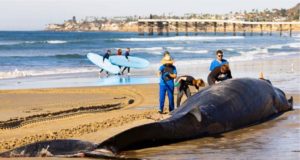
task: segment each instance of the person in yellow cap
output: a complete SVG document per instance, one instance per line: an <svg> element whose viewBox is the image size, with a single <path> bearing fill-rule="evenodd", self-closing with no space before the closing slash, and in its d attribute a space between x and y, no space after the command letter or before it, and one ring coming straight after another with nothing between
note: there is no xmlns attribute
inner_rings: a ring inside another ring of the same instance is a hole
<svg viewBox="0 0 300 160"><path fill-rule="evenodd" d="M161 61L162 64L159 69L160 82L159 85L159 113L163 114L165 98L165 94L167 91L169 102L169 112L173 111L174 109L174 80L177 76L177 72L176 68L173 64L173 61L169 53L169 51L167 55L166 53Z"/></svg>

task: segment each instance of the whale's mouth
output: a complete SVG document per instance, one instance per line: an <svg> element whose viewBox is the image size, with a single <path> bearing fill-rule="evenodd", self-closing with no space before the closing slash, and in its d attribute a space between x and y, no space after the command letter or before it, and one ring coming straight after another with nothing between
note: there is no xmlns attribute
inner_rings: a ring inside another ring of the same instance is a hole
<svg viewBox="0 0 300 160"><path fill-rule="evenodd" d="M96 148L96 144L95 144L91 142L78 140L68 139L60 139L56 140L51 140L38 142L22 146L2 153L0 153L0 157L8 157L6 158L13 157L81 157L84 155L81 153L92 151Z"/></svg>

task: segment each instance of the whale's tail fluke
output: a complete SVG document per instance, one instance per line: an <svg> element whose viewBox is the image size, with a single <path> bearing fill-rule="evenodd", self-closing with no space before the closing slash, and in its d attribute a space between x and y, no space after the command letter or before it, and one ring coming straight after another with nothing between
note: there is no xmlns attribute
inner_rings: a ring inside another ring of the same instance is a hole
<svg viewBox="0 0 300 160"><path fill-rule="evenodd" d="M129 129L114 136L104 141L97 146L97 149L102 149L110 151L114 154L116 154L122 151L134 149L139 149L156 146L168 144L180 141L184 139L189 139L193 138L198 137L201 132L200 126L197 125L201 119L200 117L197 117L193 114L186 114L179 118L171 118L158 122L151 123L139 126ZM185 127L188 123L189 127Z"/></svg>

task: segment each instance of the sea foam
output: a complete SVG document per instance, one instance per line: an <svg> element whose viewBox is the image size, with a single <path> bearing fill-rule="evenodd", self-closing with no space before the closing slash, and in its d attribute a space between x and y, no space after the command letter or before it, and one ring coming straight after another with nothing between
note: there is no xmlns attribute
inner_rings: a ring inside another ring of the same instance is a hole
<svg viewBox="0 0 300 160"><path fill-rule="evenodd" d="M1 71L0 74L0 79L16 78L25 77L37 76L52 75L66 74L75 73L95 72L99 70L98 69L97 67L86 67L82 68L78 67L79 68L59 68L39 70L27 69L29 70L23 70L15 69L11 71Z"/></svg>
<svg viewBox="0 0 300 160"><path fill-rule="evenodd" d="M47 43L52 44L60 44L67 43L67 41L59 40L48 40Z"/></svg>

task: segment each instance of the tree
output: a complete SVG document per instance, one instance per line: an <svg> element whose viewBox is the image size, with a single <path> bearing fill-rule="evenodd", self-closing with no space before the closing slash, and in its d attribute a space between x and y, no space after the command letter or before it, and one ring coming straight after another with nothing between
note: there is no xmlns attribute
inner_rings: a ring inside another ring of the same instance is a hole
<svg viewBox="0 0 300 160"><path fill-rule="evenodd" d="M280 14L282 17L286 17L287 15L287 10L282 8L280 11Z"/></svg>

